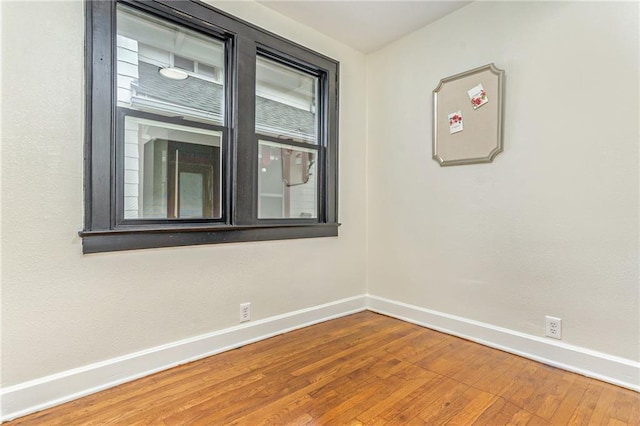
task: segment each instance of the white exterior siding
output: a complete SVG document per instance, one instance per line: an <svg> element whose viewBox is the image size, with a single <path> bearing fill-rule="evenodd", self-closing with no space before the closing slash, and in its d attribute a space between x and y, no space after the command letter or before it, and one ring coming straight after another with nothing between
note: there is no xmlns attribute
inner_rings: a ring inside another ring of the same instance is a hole
<svg viewBox="0 0 640 426"><path fill-rule="evenodd" d="M124 162L125 166L124 181L125 186L124 217L128 219L134 219L139 217L139 206L142 201L141 187L139 180L139 165L142 160L138 146L138 125L126 123L125 128L125 157ZM138 70L138 41L119 35L117 39L117 105L123 107L130 107L133 94L133 87L139 77Z"/></svg>
<svg viewBox="0 0 640 426"><path fill-rule="evenodd" d="M117 96L118 106L129 106L131 102L132 92L132 85L138 78L138 41L119 35L117 37L117 71L118 75L117 86Z"/></svg>

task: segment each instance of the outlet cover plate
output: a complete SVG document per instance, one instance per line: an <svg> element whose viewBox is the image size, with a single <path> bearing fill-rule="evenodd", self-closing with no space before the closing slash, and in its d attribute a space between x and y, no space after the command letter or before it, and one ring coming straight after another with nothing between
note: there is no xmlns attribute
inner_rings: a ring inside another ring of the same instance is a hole
<svg viewBox="0 0 640 426"><path fill-rule="evenodd" d="M545 336L557 339L562 339L562 321L560 318L549 316L545 316Z"/></svg>
<svg viewBox="0 0 640 426"><path fill-rule="evenodd" d="M251 304L250 302L248 303L244 303L240 304L240 322L245 322L250 321L251 311Z"/></svg>

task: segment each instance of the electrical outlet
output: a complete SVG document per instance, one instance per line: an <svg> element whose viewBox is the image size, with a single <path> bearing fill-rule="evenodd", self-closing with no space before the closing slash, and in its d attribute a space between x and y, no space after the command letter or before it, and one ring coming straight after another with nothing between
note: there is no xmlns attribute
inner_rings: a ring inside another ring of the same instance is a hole
<svg viewBox="0 0 640 426"><path fill-rule="evenodd" d="M562 320L559 318L549 316L545 316L545 336L557 339L562 339Z"/></svg>
<svg viewBox="0 0 640 426"><path fill-rule="evenodd" d="M244 303L240 304L240 322L245 322L250 320L251 310L251 304L250 302L248 303Z"/></svg>

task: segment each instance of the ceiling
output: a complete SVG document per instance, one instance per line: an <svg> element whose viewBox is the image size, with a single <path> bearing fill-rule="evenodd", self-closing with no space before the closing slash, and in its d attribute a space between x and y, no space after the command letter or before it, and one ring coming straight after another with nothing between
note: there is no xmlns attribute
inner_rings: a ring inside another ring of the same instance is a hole
<svg viewBox="0 0 640 426"><path fill-rule="evenodd" d="M425 0L421 1L389 0L385 1L355 0L339 1L329 0L256 0L261 4L312 28L364 53L370 53L470 3L472 1L437 1Z"/></svg>

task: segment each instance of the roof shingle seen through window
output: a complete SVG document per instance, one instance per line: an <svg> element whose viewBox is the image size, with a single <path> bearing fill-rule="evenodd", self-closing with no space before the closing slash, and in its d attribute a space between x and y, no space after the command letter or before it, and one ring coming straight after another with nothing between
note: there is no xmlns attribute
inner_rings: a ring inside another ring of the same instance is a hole
<svg viewBox="0 0 640 426"><path fill-rule="evenodd" d="M223 85L192 76L182 81L169 81L160 75L158 66L141 61L138 66L139 78L135 95L149 99L155 99L177 105L196 109L218 115L222 115L223 93ZM308 140L315 140L315 114L304 110L262 97L256 97L256 124L258 128L267 128L272 129L270 133L280 130L285 137L296 135Z"/></svg>

